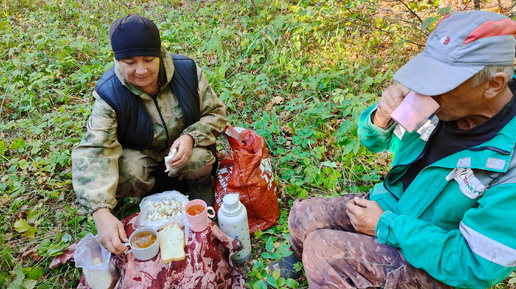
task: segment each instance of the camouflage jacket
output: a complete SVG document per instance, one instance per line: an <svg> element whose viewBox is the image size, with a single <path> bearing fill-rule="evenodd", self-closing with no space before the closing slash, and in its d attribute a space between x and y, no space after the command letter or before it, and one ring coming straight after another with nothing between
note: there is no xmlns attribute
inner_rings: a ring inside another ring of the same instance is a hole
<svg viewBox="0 0 516 289"><path fill-rule="evenodd" d="M199 121L186 128L183 127L182 111L176 98L171 91L170 84L174 70L174 65L171 55L162 48L162 59L165 69L167 80L160 88L158 95L153 98L146 93L140 88L129 83L123 76L116 60L115 63L115 72L122 84L142 99L154 125L154 138L149 148L142 153L160 163L169 152L170 146L180 135L190 135L194 140L194 147L205 147L215 143L217 137L225 128L227 119L225 106L216 96L209 84L205 73L197 66L198 80L198 88L201 110L201 117ZM116 191L118 183L118 160L122 154L122 146L117 139L116 135L117 127L117 117L115 112L94 90L93 95L95 100L91 114L87 122L87 130L80 143L72 152L72 177L74 189L79 203L87 208L91 212L104 207L112 209L116 204ZM165 129L160 118L162 117L167 126L169 137L168 142Z"/></svg>

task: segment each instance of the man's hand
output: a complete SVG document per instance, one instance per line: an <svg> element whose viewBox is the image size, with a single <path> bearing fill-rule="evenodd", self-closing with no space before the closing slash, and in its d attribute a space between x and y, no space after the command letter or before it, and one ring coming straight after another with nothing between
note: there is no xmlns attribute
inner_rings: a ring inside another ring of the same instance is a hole
<svg viewBox="0 0 516 289"><path fill-rule="evenodd" d="M363 233L368 235L375 236L375 230L378 222L380 218L384 211L378 204L377 202L359 198L355 198L346 203L346 212L353 226L357 232Z"/></svg>
<svg viewBox="0 0 516 289"><path fill-rule="evenodd" d="M378 126L382 128L386 128L391 120L391 113L397 108L404 98L411 90L400 84L390 85L387 89L385 89L378 103L378 105L373 118L373 123Z"/></svg>
<svg viewBox="0 0 516 289"><path fill-rule="evenodd" d="M110 252L114 254L119 254L123 253L129 249L123 244L129 241L125 232L123 224L114 216L113 216L108 208L102 208L97 210L92 214L97 230L100 243Z"/></svg>
<svg viewBox="0 0 516 289"><path fill-rule="evenodd" d="M180 167L186 164L192 153L194 141L192 137L188 135L182 135L174 141L170 149L171 150L176 149L177 151L175 155L171 158L170 163L170 168L175 168Z"/></svg>

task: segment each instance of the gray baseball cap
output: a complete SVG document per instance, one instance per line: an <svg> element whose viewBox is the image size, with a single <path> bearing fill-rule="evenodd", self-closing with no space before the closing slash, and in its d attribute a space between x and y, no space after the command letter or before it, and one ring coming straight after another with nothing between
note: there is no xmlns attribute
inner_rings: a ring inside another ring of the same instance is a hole
<svg viewBox="0 0 516 289"><path fill-rule="evenodd" d="M452 90L470 78L486 66L514 65L516 41L516 22L505 16L493 12L483 11L474 11L472 12L458 12L444 16L436 25L435 29L428 37L424 51L409 61L394 74L394 80L418 93L426 95L439 95Z"/></svg>

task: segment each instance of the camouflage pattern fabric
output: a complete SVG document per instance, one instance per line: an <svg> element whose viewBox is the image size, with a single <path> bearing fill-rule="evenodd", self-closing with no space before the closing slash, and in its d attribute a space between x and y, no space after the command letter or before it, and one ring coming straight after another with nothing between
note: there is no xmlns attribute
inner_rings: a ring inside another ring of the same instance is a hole
<svg viewBox="0 0 516 289"><path fill-rule="evenodd" d="M160 164L140 151L132 149L123 149L123 153L119 160L119 180L116 192L117 198L144 196L155 186L155 179L150 173L157 169ZM187 163L173 174L169 174L170 177L176 177L180 179L189 179L194 180L209 175L213 164L215 162L215 158L209 150L203 147L195 147L190 158Z"/></svg>
<svg viewBox="0 0 516 289"><path fill-rule="evenodd" d="M140 261L134 258L133 254L112 255L111 262L120 273L120 277L113 288L120 289L138 288L143 289L157 288L226 289L235 289L246 288L244 279L237 266L232 262L231 257L241 249L242 243L238 240L225 235L210 219L208 228L201 232L190 232L188 241L185 247L186 258L181 261L175 261L165 264L161 261L160 253L155 257L147 261ZM76 244L72 244L63 255L55 257L50 266L51 270L69 262L74 262L73 254ZM137 213L123 220L126 232L129 236L134 230L133 225L137 220ZM80 282L78 289L90 289L84 276Z"/></svg>
<svg viewBox="0 0 516 289"><path fill-rule="evenodd" d="M351 224L345 210L345 204L354 197L368 198L369 194L348 194L335 198L328 198L318 197L310 199L300 199L295 201L289 215L290 242L295 255L303 263L307 279L311 289L350 288L390 288L394 289L415 288L453 288L433 278L424 271L416 268L408 264L399 250L391 246L379 243L375 237L357 233Z"/></svg>
<svg viewBox="0 0 516 289"><path fill-rule="evenodd" d="M216 143L216 138L225 128L227 119L225 106L217 97L209 84L205 73L197 66L198 80L198 90L201 108L201 119L187 128L183 128L183 116L178 101L171 91L169 83L173 76L174 64L171 56L166 50L162 48L162 58L167 78L167 82L161 85L159 94L154 99L142 90L128 82L123 76L116 60L115 71L122 84L141 98L154 124L154 138L149 148L141 152L123 149L116 136L117 126L117 119L115 111L94 91L93 95L95 100L91 114L87 122L87 130L80 143L72 152L72 178L74 189L79 203L91 212L101 208L114 208L121 196L140 196L149 192L154 185L155 179L148 175L163 162L164 157L168 154L173 141L182 135L190 135L194 140L194 152L188 163L175 176L194 179L207 174L215 160L205 147ZM163 125L162 118L166 125L166 129Z"/></svg>

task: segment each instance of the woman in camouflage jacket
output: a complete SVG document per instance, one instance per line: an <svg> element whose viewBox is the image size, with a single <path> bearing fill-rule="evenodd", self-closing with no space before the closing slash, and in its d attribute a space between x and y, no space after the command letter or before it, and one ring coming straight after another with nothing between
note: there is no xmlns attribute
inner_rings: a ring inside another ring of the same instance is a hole
<svg viewBox="0 0 516 289"><path fill-rule="evenodd" d="M113 23L110 31L111 45L115 54L114 68L103 76L93 94L95 100L92 111L87 123L87 130L80 143L72 152L73 185L79 203L84 206L92 213L102 245L112 253L119 254L128 249L123 243L128 241L122 224L111 212L119 199L129 196L135 197L147 194L155 187L157 173L163 173L164 159L171 151L177 151L168 164L173 168L168 174L188 183L191 198L200 198L213 203L213 187L212 168L217 159L207 147L215 144L216 138L225 128L227 119L224 105L216 96L209 84L203 71L194 64L194 72L200 110L200 119L187 127L183 124L183 112L179 103L176 89L171 85L178 62L162 47L158 29L151 20L135 15L121 17ZM192 81L187 75L183 75L183 80ZM191 60L182 56L181 61L186 60Z"/></svg>

